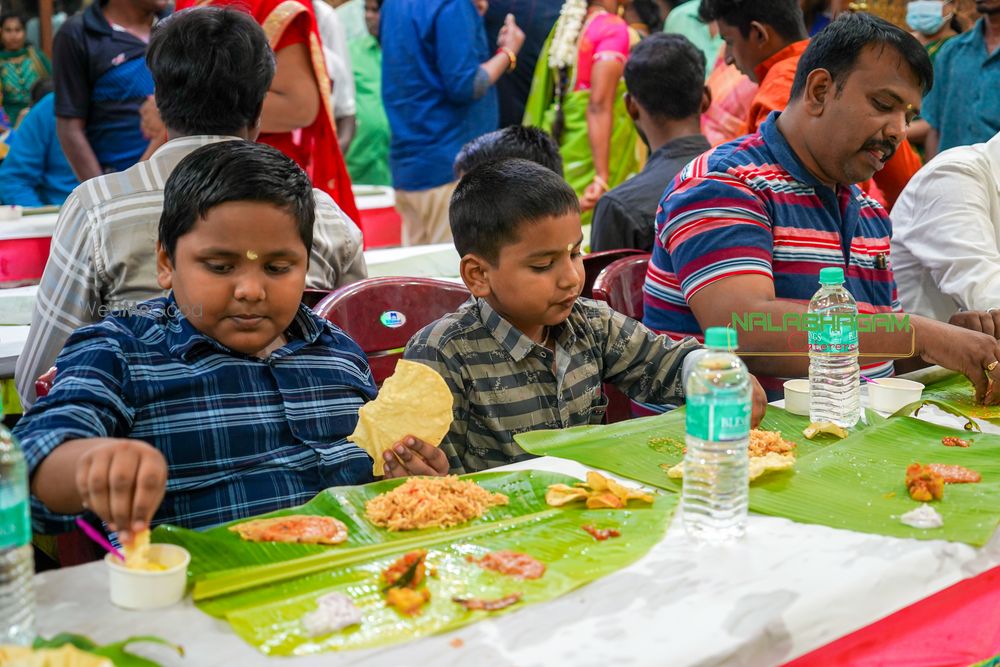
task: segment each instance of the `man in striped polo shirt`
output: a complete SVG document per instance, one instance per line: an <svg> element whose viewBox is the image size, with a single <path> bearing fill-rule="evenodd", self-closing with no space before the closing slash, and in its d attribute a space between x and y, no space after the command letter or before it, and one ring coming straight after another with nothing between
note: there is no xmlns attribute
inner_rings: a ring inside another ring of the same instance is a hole
<svg viewBox="0 0 1000 667"><path fill-rule="evenodd" d="M806 332L776 331L789 314L806 313L808 301L818 288L818 274L823 267L845 267L846 284L864 314L901 312L889 257L891 227L887 212L852 184L870 179L890 158L905 138L907 125L918 114L922 96L931 87L933 75L929 59L917 41L901 29L868 14L844 15L815 37L801 58L786 111L772 113L757 133L718 147L689 164L666 190L657 215L655 247L645 283L645 325L675 335L699 335L705 327L733 324L735 316L747 321L751 314L777 324L740 332L740 343L750 367L773 396L780 387L780 378L807 375ZM891 375L895 365L908 370L926 361L967 374L975 385L978 400L1000 401L1000 386L990 380L1000 378L1000 347L994 337L911 315L910 330L860 332L863 373L873 378Z"/></svg>

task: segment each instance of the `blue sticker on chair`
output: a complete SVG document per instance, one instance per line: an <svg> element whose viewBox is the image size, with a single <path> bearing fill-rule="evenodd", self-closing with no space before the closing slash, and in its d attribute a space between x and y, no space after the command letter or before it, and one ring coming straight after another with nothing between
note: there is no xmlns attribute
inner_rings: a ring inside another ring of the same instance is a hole
<svg viewBox="0 0 1000 667"><path fill-rule="evenodd" d="M401 312L390 310L382 313L380 317L380 321L382 325L388 328L393 328L391 329L402 327L406 321L405 315Z"/></svg>

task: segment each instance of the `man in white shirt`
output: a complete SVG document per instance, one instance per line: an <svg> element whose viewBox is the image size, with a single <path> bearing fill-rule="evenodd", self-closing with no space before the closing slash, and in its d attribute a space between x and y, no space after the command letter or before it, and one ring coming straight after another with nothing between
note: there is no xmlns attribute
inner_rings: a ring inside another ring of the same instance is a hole
<svg viewBox="0 0 1000 667"><path fill-rule="evenodd" d="M985 311L1000 307L1000 133L986 143L958 147L941 153L916 174L903 191L892 211L893 232L891 255L899 296L905 311L945 321L953 317L965 317L957 311Z"/></svg>

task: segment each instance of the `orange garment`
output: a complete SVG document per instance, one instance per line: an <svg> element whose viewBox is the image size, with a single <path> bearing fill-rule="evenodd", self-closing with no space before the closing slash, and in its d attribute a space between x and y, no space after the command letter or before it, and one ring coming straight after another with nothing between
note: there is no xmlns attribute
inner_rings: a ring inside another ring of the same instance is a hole
<svg viewBox="0 0 1000 667"><path fill-rule="evenodd" d="M759 87L733 65L727 65L725 61L725 47L722 47L706 83L711 93L711 106L701 117L702 133L713 147L740 136L746 124L746 120L750 105Z"/></svg>
<svg viewBox="0 0 1000 667"><path fill-rule="evenodd" d="M788 45L757 66L753 72L760 85L750 107L744 134L754 133L772 111L783 111L788 104L798 62L810 42L806 39Z"/></svg>

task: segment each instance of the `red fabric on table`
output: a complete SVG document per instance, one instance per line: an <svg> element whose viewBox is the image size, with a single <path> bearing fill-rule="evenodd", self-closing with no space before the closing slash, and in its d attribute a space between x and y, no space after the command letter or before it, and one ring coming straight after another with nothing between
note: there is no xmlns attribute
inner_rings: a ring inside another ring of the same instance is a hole
<svg viewBox="0 0 1000 667"><path fill-rule="evenodd" d="M996 655L1000 648L1000 566L973 578L965 580L855 632L788 663L783 667L965 667Z"/></svg>

